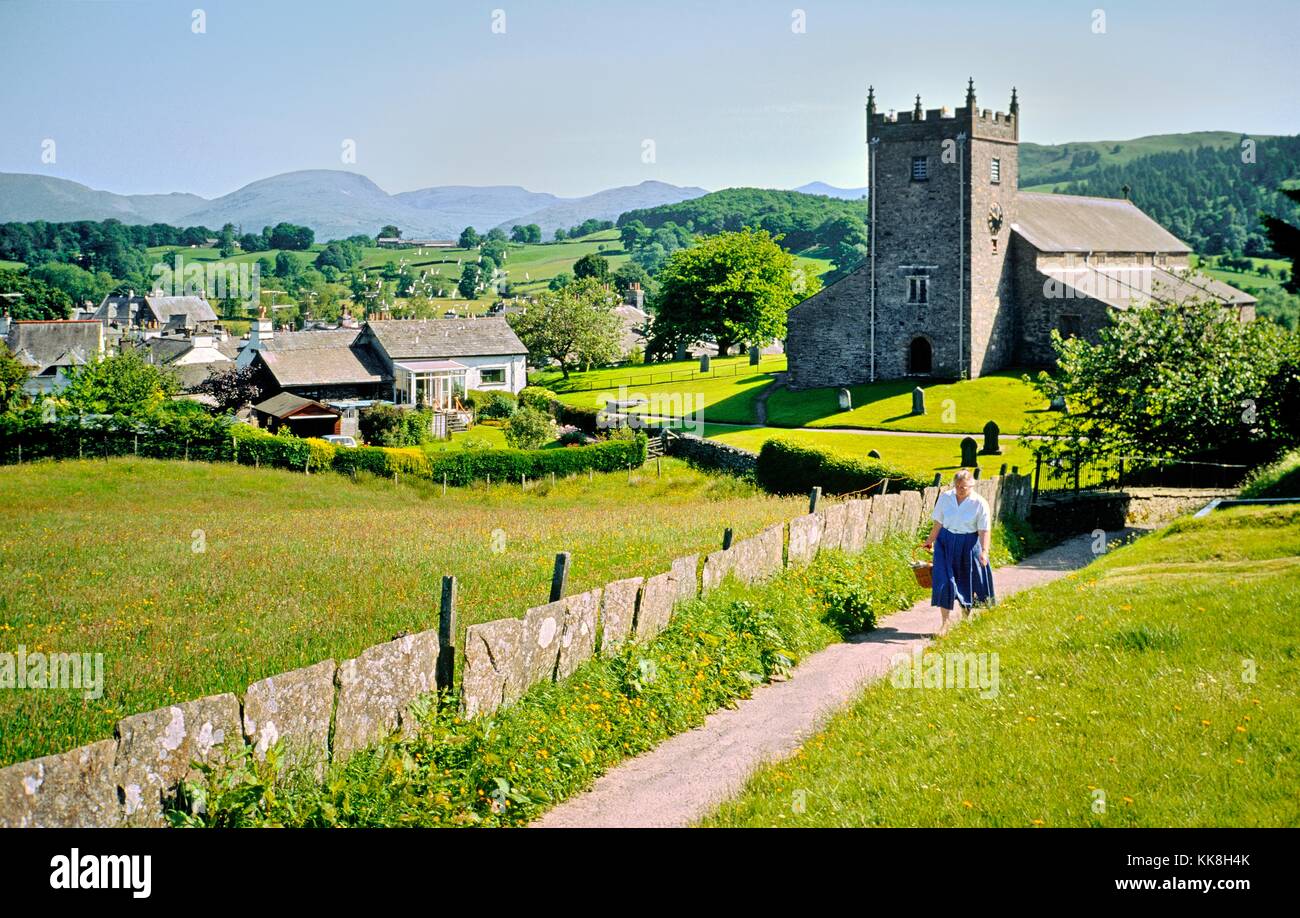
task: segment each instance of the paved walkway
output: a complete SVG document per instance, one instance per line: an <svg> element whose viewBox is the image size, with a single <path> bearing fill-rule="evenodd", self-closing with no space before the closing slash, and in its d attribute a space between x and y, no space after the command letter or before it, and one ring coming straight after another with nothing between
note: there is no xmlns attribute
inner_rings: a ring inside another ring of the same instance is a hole
<svg viewBox="0 0 1300 918"><path fill-rule="evenodd" d="M789 756L833 714L856 699L867 684L887 674L892 657L930 643L939 625L939 615L926 598L910 609L885 617L875 630L830 646L802 661L787 681L762 685L736 708L714 712L697 728L670 738L652 750L625 762L600 777L590 790L555 807L532 824L541 827L680 827L689 825L740 790L751 773L764 762ZM1054 580L1092 561L1092 536L1079 536L1020 563L995 570L995 587L999 598Z"/></svg>

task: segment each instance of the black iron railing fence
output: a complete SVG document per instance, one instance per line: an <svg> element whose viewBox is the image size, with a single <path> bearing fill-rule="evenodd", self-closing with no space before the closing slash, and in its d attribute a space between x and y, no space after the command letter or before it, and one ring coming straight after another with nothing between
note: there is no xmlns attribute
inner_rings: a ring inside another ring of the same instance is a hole
<svg viewBox="0 0 1300 918"><path fill-rule="evenodd" d="M1041 457L1036 459L1034 475L1034 496L1044 491L1117 490L1134 487L1206 488L1232 488L1239 484L1249 469L1250 465L1191 460L1173 460L1136 456L1117 456L1099 460L1045 460Z"/></svg>

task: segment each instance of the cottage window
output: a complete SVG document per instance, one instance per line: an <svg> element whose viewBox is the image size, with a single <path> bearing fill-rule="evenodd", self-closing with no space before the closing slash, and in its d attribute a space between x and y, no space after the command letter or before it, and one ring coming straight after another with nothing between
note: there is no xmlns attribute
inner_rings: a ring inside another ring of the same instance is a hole
<svg viewBox="0 0 1300 918"><path fill-rule="evenodd" d="M485 385L501 385L505 384L505 367L480 368L480 384Z"/></svg>
<svg viewBox="0 0 1300 918"><path fill-rule="evenodd" d="M911 179L914 181L924 181L928 179L928 157L924 156L917 156L912 158L911 173Z"/></svg>
<svg viewBox="0 0 1300 918"><path fill-rule="evenodd" d="M924 276L914 276L908 278L908 304L924 305L928 303L928 278Z"/></svg>
<svg viewBox="0 0 1300 918"><path fill-rule="evenodd" d="M1000 183L1000 158L993 158L991 161L991 182L995 184Z"/></svg>

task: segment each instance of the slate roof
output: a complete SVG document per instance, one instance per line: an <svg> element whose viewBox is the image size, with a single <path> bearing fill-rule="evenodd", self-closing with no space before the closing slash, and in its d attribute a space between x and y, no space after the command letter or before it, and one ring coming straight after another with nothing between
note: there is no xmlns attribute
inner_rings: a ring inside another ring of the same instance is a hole
<svg viewBox="0 0 1300 918"><path fill-rule="evenodd" d="M1016 219L1011 228L1041 252L1107 252L1188 253L1192 250L1129 201L1120 199L1021 192L1016 197Z"/></svg>
<svg viewBox="0 0 1300 918"><path fill-rule="evenodd" d="M281 387L376 383L387 380L383 362L366 344L358 342L359 329L341 329L334 331L322 331L277 333L272 339L263 343L256 359L260 359Z"/></svg>
<svg viewBox="0 0 1300 918"><path fill-rule="evenodd" d="M184 327L194 327L201 322L215 322L218 318L207 300L197 296L158 296L146 295L145 304L160 324L167 324L174 315L184 315Z"/></svg>
<svg viewBox="0 0 1300 918"><path fill-rule="evenodd" d="M391 360L446 358L484 356L526 355L528 351L503 317L485 317L472 319L440 319L376 320L367 322L367 327Z"/></svg>
<svg viewBox="0 0 1300 918"><path fill-rule="evenodd" d="M46 321L16 321L11 324L7 340L8 347L18 360L39 376L53 368L85 364L103 354L103 325L97 320L50 320Z"/></svg>
<svg viewBox="0 0 1300 918"><path fill-rule="evenodd" d="M1153 301L1166 304L1185 303L1194 300L1215 300L1225 305L1244 306L1255 304L1257 298L1206 275L1192 272L1176 272L1156 267L1122 267L1101 265L1082 268L1049 270L1044 273L1080 295L1094 298L1116 308L1123 309Z"/></svg>
<svg viewBox="0 0 1300 918"><path fill-rule="evenodd" d="M109 321L121 324L129 324L135 321L137 314L145 299L143 295L110 295L105 297L93 314L93 318L103 321Z"/></svg>

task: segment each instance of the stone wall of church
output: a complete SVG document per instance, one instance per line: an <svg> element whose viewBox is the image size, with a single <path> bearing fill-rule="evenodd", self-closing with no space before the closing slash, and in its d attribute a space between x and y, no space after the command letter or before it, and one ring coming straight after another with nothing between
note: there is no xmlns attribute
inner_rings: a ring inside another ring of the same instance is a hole
<svg viewBox="0 0 1300 918"><path fill-rule="evenodd" d="M977 122L969 152L970 186L968 217L970 224L968 267L970 273L969 330L969 373L972 378L1004 368L1014 362L1018 332L1013 272L1009 257L1012 224L1017 220L1018 151L1014 121L995 120L986 111ZM1002 222L996 234L991 231L990 214L994 204L1001 208ZM1000 166L998 183L992 182L992 166L996 157Z"/></svg>
<svg viewBox="0 0 1300 918"><path fill-rule="evenodd" d="M790 311L785 342L789 369L786 385L794 389L855 385L869 381L869 340L870 268L865 266L800 303Z"/></svg>
<svg viewBox="0 0 1300 918"><path fill-rule="evenodd" d="M1047 283L1048 279L1039 268L1064 267L1063 256L1042 255L1021 237L1015 237L1012 243L1011 270L1014 280L1014 295L1017 306L1018 346L1015 353L1015 365L1031 367L1045 367L1055 364L1055 353L1050 342L1051 330L1062 329L1066 316L1082 336L1095 341L1108 322L1107 304L1090 297L1065 297Z"/></svg>

